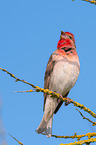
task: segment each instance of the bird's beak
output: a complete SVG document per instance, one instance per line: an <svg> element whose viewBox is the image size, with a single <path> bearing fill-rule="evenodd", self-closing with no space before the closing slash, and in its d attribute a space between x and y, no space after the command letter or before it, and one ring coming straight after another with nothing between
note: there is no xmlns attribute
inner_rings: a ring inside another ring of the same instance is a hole
<svg viewBox="0 0 96 145"><path fill-rule="evenodd" d="M65 32L61 31L60 39L66 39L66 35Z"/></svg>
<svg viewBox="0 0 96 145"><path fill-rule="evenodd" d="M65 35L65 32L61 31L61 35Z"/></svg>

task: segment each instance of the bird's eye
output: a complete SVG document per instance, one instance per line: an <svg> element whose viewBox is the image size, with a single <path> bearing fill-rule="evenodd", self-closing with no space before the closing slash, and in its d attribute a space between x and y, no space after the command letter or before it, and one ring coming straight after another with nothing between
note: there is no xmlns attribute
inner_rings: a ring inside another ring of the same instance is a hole
<svg viewBox="0 0 96 145"><path fill-rule="evenodd" d="M73 39L71 38L73 37L69 36L70 39Z"/></svg>

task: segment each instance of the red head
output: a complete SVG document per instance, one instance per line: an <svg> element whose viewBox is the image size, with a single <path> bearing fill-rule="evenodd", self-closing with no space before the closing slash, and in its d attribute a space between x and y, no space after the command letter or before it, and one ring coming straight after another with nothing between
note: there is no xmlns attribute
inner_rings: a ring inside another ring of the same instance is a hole
<svg viewBox="0 0 96 145"><path fill-rule="evenodd" d="M65 49L63 48L69 48L76 49L74 35L73 34L69 32L65 32L61 31L60 40L58 41L57 48L59 49L63 49L61 48Z"/></svg>

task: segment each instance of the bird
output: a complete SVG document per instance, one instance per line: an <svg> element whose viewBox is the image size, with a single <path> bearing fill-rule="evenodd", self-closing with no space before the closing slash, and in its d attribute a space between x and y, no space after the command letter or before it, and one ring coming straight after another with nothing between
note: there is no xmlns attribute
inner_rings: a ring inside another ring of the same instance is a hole
<svg viewBox="0 0 96 145"><path fill-rule="evenodd" d="M77 56L75 41L74 36L73 34L69 32L65 32L61 31L60 39L57 44L57 48L51 55L47 64L44 80L44 89L48 89L59 94L60 95L64 98L67 98L68 95L70 90L75 84L79 75L80 69L80 64L78 54ZM49 97L52 96L45 93L44 94L44 104L43 108L44 114L40 124L36 131L39 134L44 132L47 137L51 137L52 135L52 126L53 118L54 114L56 114L63 103L60 99ZM67 105L71 102L70 101L66 103L64 104Z"/></svg>

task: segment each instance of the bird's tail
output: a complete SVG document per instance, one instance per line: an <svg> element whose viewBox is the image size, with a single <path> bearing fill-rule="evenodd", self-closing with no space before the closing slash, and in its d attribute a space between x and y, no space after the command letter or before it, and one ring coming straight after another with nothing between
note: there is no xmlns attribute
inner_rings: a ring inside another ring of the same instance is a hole
<svg viewBox="0 0 96 145"><path fill-rule="evenodd" d="M37 133L41 133L44 132L45 133L47 137L51 137L52 133L52 128L53 116L52 116L47 123L44 119L43 117L42 120L39 126L36 131Z"/></svg>
<svg viewBox="0 0 96 145"><path fill-rule="evenodd" d="M54 99L50 97L47 97L46 101L44 114L41 122L39 126L36 131L38 133L40 133L45 132L45 133L47 137L51 137L52 133L52 124L54 112L56 108L58 103L57 104L57 100L55 97Z"/></svg>

